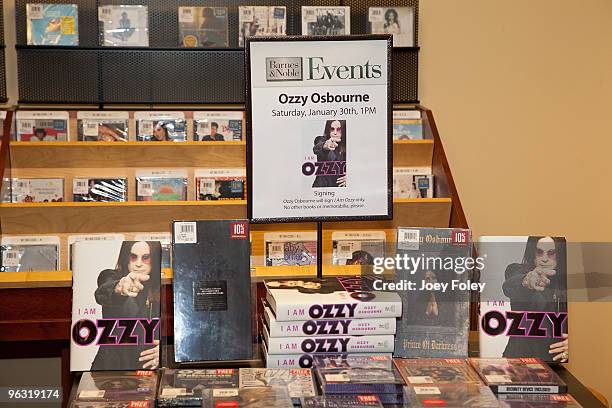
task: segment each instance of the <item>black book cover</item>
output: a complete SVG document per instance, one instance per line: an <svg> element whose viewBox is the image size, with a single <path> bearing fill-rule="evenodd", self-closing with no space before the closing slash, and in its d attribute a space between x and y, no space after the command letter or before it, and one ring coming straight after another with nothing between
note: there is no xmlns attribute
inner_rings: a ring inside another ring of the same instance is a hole
<svg viewBox="0 0 612 408"><path fill-rule="evenodd" d="M222 221L174 221L173 226L173 285L174 307L174 349L176 362L233 360L252 359L251 301L249 225L247 220L224 220Z"/></svg>

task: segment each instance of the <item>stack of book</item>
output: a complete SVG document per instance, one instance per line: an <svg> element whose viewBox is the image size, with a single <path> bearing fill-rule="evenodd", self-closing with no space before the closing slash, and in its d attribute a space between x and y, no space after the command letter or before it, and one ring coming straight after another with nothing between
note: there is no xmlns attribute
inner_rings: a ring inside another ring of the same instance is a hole
<svg viewBox="0 0 612 408"><path fill-rule="evenodd" d="M315 355L324 356L340 361L356 356L370 355L390 357L394 349L394 336L396 329L396 317L400 317L402 308L400 297L396 293L373 290L373 278L363 276L316 279L264 281L267 291L262 330L264 358L268 367L297 368L312 368Z"/></svg>

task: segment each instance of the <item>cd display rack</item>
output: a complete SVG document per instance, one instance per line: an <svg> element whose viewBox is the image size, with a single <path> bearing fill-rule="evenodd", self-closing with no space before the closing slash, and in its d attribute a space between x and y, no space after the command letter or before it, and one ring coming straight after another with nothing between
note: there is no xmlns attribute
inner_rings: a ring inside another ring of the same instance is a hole
<svg viewBox="0 0 612 408"><path fill-rule="evenodd" d="M0 0L0 103L6 103L8 100L7 94L6 79L6 71L5 48L6 48L5 43L4 32L3 1Z"/></svg>
<svg viewBox="0 0 612 408"><path fill-rule="evenodd" d="M301 5L351 6L351 34L367 34L368 7L413 7L415 11L415 47L397 48L393 49L393 101L397 103L418 103L418 0L397 0L390 3L379 0L295 1L274 1L191 0L186 3L158 0L144 2L136 0L70 0L78 6L79 20L79 46L27 46L26 5L31 0L17 0L15 4L18 71L19 75L19 104L96 104L102 106L108 104L226 104L245 102L244 87L244 50L238 47L238 6L243 5L283 5L287 7L287 35L301 35ZM149 47L99 47L98 6L111 4L147 4L149 9ZM178 43L178 6L224 6L228 8L229 48L206 49L202 48L179 48ZM65 3L61 0L53 0L47 3Z"/></svg>

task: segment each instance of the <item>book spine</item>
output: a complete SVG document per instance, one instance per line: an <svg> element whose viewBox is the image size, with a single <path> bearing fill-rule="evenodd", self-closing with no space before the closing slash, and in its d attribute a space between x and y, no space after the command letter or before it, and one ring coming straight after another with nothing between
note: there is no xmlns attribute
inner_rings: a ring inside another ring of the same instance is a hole
<svg viewBox="0 0 612 408"><path fill-rule="evenodd" d="M354 319L377 318L390 318L401 317L402 309L401 299L396 301L389 301L350 303L320 304L315 303L305 304L276 304L275 314L277 322L288 321L303 321L311 319Z"/></svg>
<svg viewBox="0 0 612 408"><path fill-rule="evenodd" d="M392 353L394 349L394 335L374 335L372 336L344 336L322 337L273 337L267 338L268 354L288 354L311 353Z"/></svg>
<svg viewBox="0 0 612 408"><path fill-rule="evenodd" d="M273 320L269 321L268 327L270 332L270 337L292 337L315 336L334 336L343 335L347 336L366 335L378 335L395 334L396 330L396 318L381 318L379 319L363 319L317 320L281 322Z"/></svg>

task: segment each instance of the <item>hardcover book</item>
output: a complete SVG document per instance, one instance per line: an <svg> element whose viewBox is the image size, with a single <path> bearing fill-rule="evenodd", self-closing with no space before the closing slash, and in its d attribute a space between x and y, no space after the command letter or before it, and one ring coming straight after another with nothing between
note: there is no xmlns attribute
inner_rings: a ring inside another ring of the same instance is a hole
<svg viewBox="0 0 612 408"><path fill-rule="evenodd" d="M77 114L77 123L78 141L124 142L129 141L129 112L125 111L79 111Z"/></svg>
<svg viewBox="0 0 612 408"><path fill-rule="evenodd" d="M186 122L184 112L178 111L142 111L134 113L136 128L136 141L159 142L168 141L179 142L183 142L187 140L186 129Z"/></svg>
<svg viewBox="0 0 612 408"><path fill-rule="evenodd" d="M245 388L221 390L204 390L203 395L202 408L221 408L226 407L243 408L293 408L293 404L288 391L286 387L260 387L256 388Z"/></svg>
<svg viewBox="0 0 612 408"><path fill-rule="evenodd" d="M2 264L0 267L0 272L20 272L43 271L56 271L60 269L60 238L57 236L2 236L0 250L2 254Z"/></svg>
<svg viewBox="0 0 612 408"><path fill-rule="evenodd" d="M329 395L301 398L301 406L304 408L382 408L383 406L378 396L374 395L337 395L331 394Z"/></svg>
<svg viewBox="0 0 612 408"><path fill-rule="evenodd" d="M341 368L370 369L393 370L393 360L390 355L384 354L363 354L365 355L356 354L348 356L342 355L322 355L318 354L314 356L314 365L319 368Z"/></svg>
<svg viewBox="0 0 612 408"><path fill-rule="evenodd" d="M470 230L460 229L428 228L397 228L397 256L415 261L402 263L396 270L395 282L414 289L398 291L404 310L402 318L398 323L394 357L411 358L420 357L443 358L467 358L468 348L470 285L471 267L466 266L466 259L472 256L471 235Z"/></svg>
<svg viewBox="0 0 612 408"><path fill-rule="evenodd" d="M416 110L393 110L393 140L419 140L423 139L423 128L421 116L421 112Z"/></svg>
<svg viewBox="0 0 612 408"><path fill-rule="evenodd" d="M497 357L515 358L534 357L550 363L567 362L569 358L568 341L567 270L566 241L563 237L528 236L518 237L488 237L479 238L478 254L485 260L479 277L484 287L480 295L479 337L480 357L490 358Z"/></svg>
<svg viewBox="0 0 612 408"><path fill-rule="evenodd" d="M543 394L557 394L567 392L567 386L557 374L541 360L537 358L470 358L469 362L487 385L496 393Z"/></svg>
<svg viewBox="0 0 612 408"><path fill-rule="evenodd" d="M58 178L15 178L10 180L11 190L11 202L16 203L23 203L64 202L64 179Z"/></svg>
<svg viewBox="0 0 612 408"><path fill-rule="evenodd" d="M128 200L127 182L127 178L73 178L73 202L124 202Z"/></svg>
<svg viewBox="0 0 612 408"><path fill-rule="evenodd" d="M194 137L195 141L239 141L243 140L244 119L244 111L196 111L194 114Z"/></svg>
<svg viewBox="0 0 612 408"><path fill-rule="evenodd" d="M334 265L374 265L374 258L385 258L385 252L386 236L384 231L334 231L332 234L332 256Z"/></svg>
<svg viewBox="0 0 612 408"><path fill-rule="evenodd" d="M264 282L267 290L266 299L275 315L277 321L285 321L319 319L355 318L401 317L402 307L400 296L396 293L374 290L376 279L369 276L355 276L318 279L284 280L268 280Z"/></svg>
<svg viewBox="0 0 612 408"><path fill-rule="evenodd" d="M216 48L229 46L228 35L228 12L227 7L179 7L178 11L179 27L179 45L191 48L195 47L204 48Z"/></svg>
<svg viewBox="0 0 612 408"><path fill-rule="evenodd" d="M295 266L316 265L317 261L317 236L316 232L282 232L278 233L264 233L265 251L265 256L266 266Z"/></svg>
<svg viewBox="0 0 612 408"><path fill-rule="evenodd" d="M302 14L302 35L317 36L326 36L347 35L351 34L350 11L350 7L346 6L341 7L335 6L302 6L301 12Z"/></svg>
<svg viewBox="0 0 612 408"><path fill-rule="evenodd" d="M158 407L202 407L202 395L204 390L209 389L215 390L220 389L238 388L239 384L239 378L238 369L169 369L165 368L162 371L157 402Z"/></svg>
<svg viewBox="0 0 612 408"><path fill-rule="evenodd" d="M433 187L434 177L431 173L431 168L427 167L393 167L393 198L434 198L434 192Z"/></svg>
<svg viewBox="0 0 612 408"><path fill-rule="evenodd" d="M116 403L132 403L128 406L133 406L141 407L141 403L147 401L154 404L156 394L157 382L157 375L155 371L139 370L141 371L114 371L84 372L81 377L75 397L75 402L80 404L91 403L110 404L103 406L108 407Z"/></svg>
<svg viewBox="0 0 612 408"><path fill-rule="evenodd" d="M324 368L316 367L315 372L324 394L353 394L357 393L362 394L402 394L404 383L401 377L393 366L390 368Z"/></svg>
<svg viewBox="0 0 612 408"><path fill-rule="evenodd" d="M127 47L134 46L149 47L148 11L148 7L143 5L106 5L98 7L98 14L100 30L100 45L109 47L120 46Z"/></svg>
<svg viewBox="0 0 612 408"><path fill-rule="evenodd" d="M187 200L187 171L174 169L162 170L157 169L155 170L136 170L136 197L137 201L183 201Z"/></svg>
<svg viewBox="0 0 612 408"><path fill-rule="evenodd" d="M46 4L36 3L36 4L26 4L27 24L27 45L34 45L59 46L75 46L79 45L78 17L78 6L75 4Z"/></svg>
<svg viewBox="0 0 612 408"><path fill-rule="evenodd" d="M161 247L158 241L81 241L73 244L73 293L70 365L71 371L127 370L155 369L159 366L160 350L159 343L161 328L160 329Z"/></svg>
<svg viewBox="0 0 612 408"><path fill-rule="evenodd" d="M399 359L395 358L394 363L407 385L440 384L473 383L479 384L482 381L469 365L462 359L433 359L429 358L407 359Z"/></svg>
<svg viewBox="0 0 612 408"><path fill-rule="evenodd" d="M253 358L253 341L251 327L251 291L249 225L246 220L226 220L222 221L173 221L173 284L174 306L174 345L176 362L197 361L242 360Z"/></svg>
<svg viewBox="0 0 612 408"><path fill-rule="evenodd" d="M369 34L393 34L393 47L414 47L414 9L411 7L370 7L368 12Z"/></svg>
<svg viewBox="0 0 612 408"><path fill-rule="evenodd" d="M311 370L307 368L303 369L267 368L240 368L240 388L266 387L277 386L284 386L288 388L289 394L294 403L299 403L299 399L303 397L309 397L317 395L313 381Z"/></svg>
<svg viewBox="0 0 612 408"><path fill-rule="evenodd" d="M246 38L250 36L282 36L286 35L287 17L287 11L285 6L239 6L239 47L244 46Z"/></svg>
<svg viewBox="0 0 612 408"><path fill-rule="evenodd" d="M414 386L405 387L404 398L404 402L407 406L414 407L423 407L474 408L499 408L499 401L487 386L476 384L446 384L444 385L436 385Z"/></svg>
<svg viewBox="0 0 612 408"><path fill-rule="evenodd" d="M498 394L497 397L502 408L581 408L582 406L569 394Z"/></svg>
<svg viewBox="0 0 612 408"><path fill-rule="evenodd" d="M216 169L195 169L196 195L196 199L205 201L214 200L244 200L246 197L246 170L243 168L220 168Z"/></svg>
<svg viewBox="0 0 612 408"><path fill-rule="evenodd" d="M19 110L16 114L16 141L56 142L58 141L63 142L68 141L69 127L69 115L67 111L31 111Z"/></svg>

